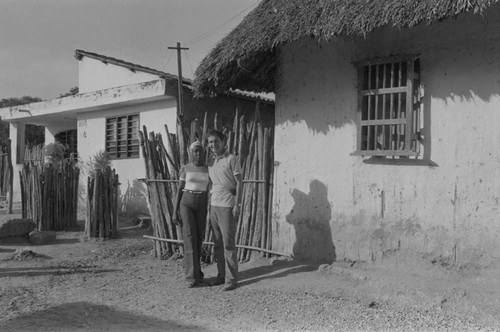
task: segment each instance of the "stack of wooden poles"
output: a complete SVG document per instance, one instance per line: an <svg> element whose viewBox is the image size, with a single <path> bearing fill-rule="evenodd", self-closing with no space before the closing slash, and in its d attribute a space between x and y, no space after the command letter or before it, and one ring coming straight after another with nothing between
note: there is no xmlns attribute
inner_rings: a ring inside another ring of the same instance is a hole
<svg viewBox="0 0 500 332"><path fill-rule="evenodd" d="M175 135L171 135L168 130L167 126L165 126L167 142L167 148L164 143L161 134L149 133L144 125L143 130L139 132L140 144L144 159L147 179L143 179L147 185L149 205L152 220L153 236L164 239L181 239L181 233L180 227L172 222L173 206L178 186L179 167L181 154L179 148ZM172 243L156 241L152 252L153 256L164 259L169 257L174 253L175 249Z"/></svg>
<svg viewBox="0 0 500 332"><path fill-rule="evenodd" d="M49 164L44 165L31 163L25 163L20 173L22 204L22 217L31 219L36 222L38 230L63 230L76 224L77 216L78 189L79 177L79 170L75 162L68 161L56 166Z"/></svg>
<svg viewBox="0 0 500 332"><path fill-rule="evenodd" d="M253 119L247 119L236 110L232 128L222 128L218 125L217 114L213 117L213 126L209 126L208 116L206 112L202 126L194 119L189 125L177 123L177 136L170 134L167 125L165 129L167 134L167 146L164 146L161 134L148 133L146 128L140 133L141 145L145 160L148 194L153 224L153 236L158 238L174 240L181 240L181 233L178 226L173 225L172 220L173 207L178 185L179 167L189 161L189 155L187 149L191 142L198 140L205 143L209 127L222 131L227 136L226 149L237 157L242 169L243 186L241 214L238 221L236 239L238 250L238 260L243 261L249 260L256 249L272 250L272 225L271 221L273 162L273 126L267 127L262 123L258 103ZM207 215L207 226L204 239L205 243L203 261L208 262L213 261L213 230L209 222L209 215ZM169 242L155 241L154 256L165 258L172 254L175 250L175 241ZM261 255L268 257L271 253L265 252ZM207 158L211 157L208 152Z"/></svg>
<svg viewBox="0 0 500 332"><path fill-rule="evenodd" d="M271 217L272 195L272 185L271 181L274 168L273 141L273 134L272 127L265 128L260 119L260 114L257 109L254 121L251 121L249 126L245 125L244 117L241 117L239 123L235 122L234 131L229 133L229 149L238 156L242 168L243 186L241 213L238 222L236 237L236 243L241 246L238 251L238 257L240 261L247 261L256 252L244 247L246 246L272 250L272 226ZM262 255L269 257L268 252Z"/></svg>
<svg viewBox="0 0 500 332"><path fill-rule="evenodd" d="M112 238L117 235L118 209L118 189L119 181L118 174L108 166L104 169L95 169L88 178L87 209L85 227L84 233L86 237Z"/></svg>
<svg viewBox="0 0 500 332"><path fill-rule="evenodd" d="M13 182L13 169L11 149L11 140L7 139L5 143L1 145L0 162L0 200L3 201L8 199L9 206L8 209L8 214L12 213Z"/></svg>

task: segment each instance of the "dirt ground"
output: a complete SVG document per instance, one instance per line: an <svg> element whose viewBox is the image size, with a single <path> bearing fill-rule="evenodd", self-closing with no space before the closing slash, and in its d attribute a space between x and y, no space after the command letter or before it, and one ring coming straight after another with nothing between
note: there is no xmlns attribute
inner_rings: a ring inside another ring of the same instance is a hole
<svg viewBox="0 0 500 332"><path fill-rule="evenodd" d="M0 239L0 331L285 331L500 331L500 263L481 270L448 268L426 261L414 254L399 252L377 264L355 263L337 263L319 266L304 262L258 258L240 265L241 275L240 287L232 292L222 292L221 286L187 289L183 277L182 259L159 260L150 256L152 241L141 237L151 231L140 227L134 221L122 219L119 226L120 236L116 239L104 241L82 239L82 225L72 231L58 232L55 244L39 246L32 245L24 238L12 238ZM16 257L15 251L28 247L36 256ZM204 266L205 275L209 280L216 275L215 265Z"/></svg>

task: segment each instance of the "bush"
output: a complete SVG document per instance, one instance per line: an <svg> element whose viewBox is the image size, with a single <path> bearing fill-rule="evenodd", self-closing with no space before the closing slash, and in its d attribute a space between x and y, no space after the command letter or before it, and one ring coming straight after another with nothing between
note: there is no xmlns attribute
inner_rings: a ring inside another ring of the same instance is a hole
<svg viewBox="0 0 500 332"><path fill-rule="evenodd" d="M97 152L92 156L87 164L89 171L90 174L94 173L97 170L104 171L111 163L109 155L110 154L103 150L101 150Z"/></svg>
<svg viewBox="0 0 500 332"><path fill-rule="evenodd" d="M57 142L55 143L50 143L44 146L43 150L44 158L44 162L47 164L59 165L64 158L66 150L66 147L62 144Z"/></svg>

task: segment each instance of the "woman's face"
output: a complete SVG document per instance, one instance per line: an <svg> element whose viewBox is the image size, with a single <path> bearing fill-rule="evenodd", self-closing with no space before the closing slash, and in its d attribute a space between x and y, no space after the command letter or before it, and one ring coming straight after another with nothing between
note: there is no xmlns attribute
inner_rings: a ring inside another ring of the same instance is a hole
<svg viewBox="0 0 500 332"><path fill-rule="evenodd" d="M208 146L212 152L213 152L217 155L219 155L224 151L224 147L221 140L218 136L214 135L213 136L209 136L207 139L208 143Z"/></svg>
<svg viewBox="0 0 500 332"><path fill-rule="evenodd" d="M204 150L201 146L195 146L192 150L192 157L193 163L198 164L203 164L205 155Z"/></svg>

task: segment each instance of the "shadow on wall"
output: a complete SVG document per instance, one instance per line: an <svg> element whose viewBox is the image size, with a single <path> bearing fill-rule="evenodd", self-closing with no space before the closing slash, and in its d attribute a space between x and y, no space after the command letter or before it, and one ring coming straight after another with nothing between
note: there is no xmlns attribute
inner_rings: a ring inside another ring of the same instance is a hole
<svg viewBox="0 0 500 332"><path fill-rule="evenodd" d="M137 180L133 180L131 185L130 181L127 181L127 187L124 194L120 195L119 209L120 213L131 216L142 214L149 215L149 211L147 201L147 192L144 184Z"/></svg>
<svg viewBox="0 0 500 332"><path fill-rule="evenodd" d="M329 222L331 218L331 207L328 198L326 185L316 179L310 182L310 192L307 194L295 189L290 193L294 200L294 205L289 213L286 217L286 221L295 227L296 241L293 247L293 251L294 257L300 260L310 260L319 263L331 263L336 260L336 256L335 247L332 240L331 228Z"/></svg>

